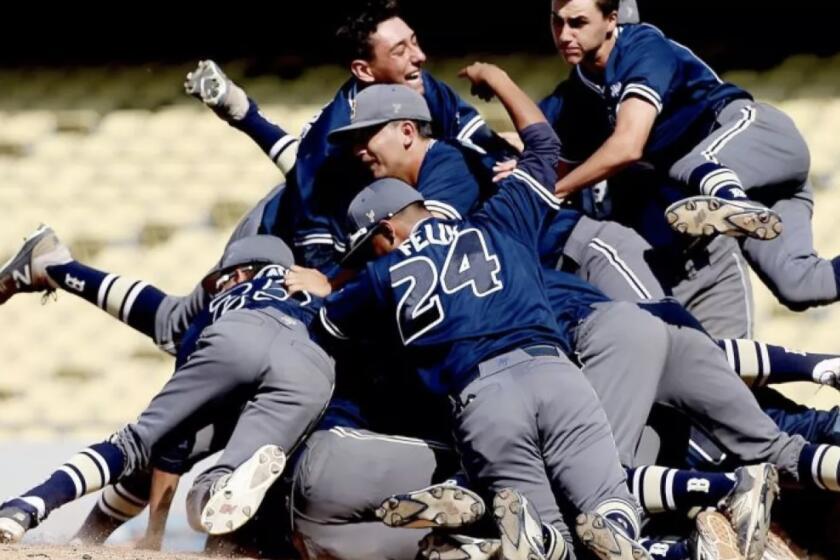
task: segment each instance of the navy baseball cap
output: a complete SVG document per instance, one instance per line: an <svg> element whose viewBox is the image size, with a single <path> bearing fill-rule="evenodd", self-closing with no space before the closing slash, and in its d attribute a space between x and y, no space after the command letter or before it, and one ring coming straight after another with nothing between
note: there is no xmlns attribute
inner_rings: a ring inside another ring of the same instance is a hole
<svg viewBox="0 0 840 560"><path fill-rule="evenodd" d="M380 222L393 216L413 203L424 201L424 197L414 188L403 181L393 178L384 178L375 181L363 189L350 203L347 217L349 236L349 249L342 261L343 264L353 264L358 256L361 248L365 246L371 237L375 234Z"/></svg>
<svg viewBox="0 0 840 560"><path fill-rule="evenodd" d="M427 103L423 96L407 86L394 84L374 84L364 89L356 96L350 124L333 130L328 135L328 139L332 142L339 142L346 133L399 120L411 120L425 122L432 122L431 114Z"/></svg>
<svg viewBox="0 0 840 560"><path fill-rule="evenodd" d="M220 261L205 277L202 281L202 285L207 293L212 293L215 289L216 282L222 274L234 268L251 264L276 264L288 269L294 264L294 258L292 252L285 242L273 235L255 235L235 240L227 246Z"/></svg>

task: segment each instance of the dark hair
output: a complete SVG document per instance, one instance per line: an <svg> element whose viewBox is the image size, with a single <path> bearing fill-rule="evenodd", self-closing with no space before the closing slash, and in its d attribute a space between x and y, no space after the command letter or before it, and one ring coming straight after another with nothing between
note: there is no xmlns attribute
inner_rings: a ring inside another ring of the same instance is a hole
<svg viewBox="0 0 840 560"><path fill-rule="evenodd" d="M336 33L339 51L339 57L343 64L348 64L353 60L358 59L371 60L373 53L370 38L375 32L380 23L398 16L397 0L363 0L358 10L348 17Z"/></svg>
<svg viewBox="0 0 840 560"><path fill-rule="evenodd" d="M605 17L610 15L613 12L618 11L620 2L619 0L596 0L596 4L599 9Z"/></svg>
<svg viewBox="0 0 840 560"><path fill-rule="evenodd" d="M431 122L421 121L413 121L417 130L418 134L421 138L432 138L433 134L433 128Z"/></svg>

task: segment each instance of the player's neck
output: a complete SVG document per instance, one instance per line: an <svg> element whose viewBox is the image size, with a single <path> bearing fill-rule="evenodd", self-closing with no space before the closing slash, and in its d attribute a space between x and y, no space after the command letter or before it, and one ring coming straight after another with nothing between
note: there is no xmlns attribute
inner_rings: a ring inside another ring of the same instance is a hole
<svg viewBox="0 0 840 560"><path fill-rule="evenodd" d="M602 78L608 63L611 54L616 44L617 32L614 32L611 37L606 40L591 56L587 57L580 63L587 75L593 77Z"/></svg>
<svg viewBox="0 0 840 560"><path fill-rule="evenodd" d="M404 177L400 178L417 189L419 178L421 168L427 152L433 143L432 139L418 137L416 144L412 146L410 154L411 158L410 163L404 171Z"/></svg>

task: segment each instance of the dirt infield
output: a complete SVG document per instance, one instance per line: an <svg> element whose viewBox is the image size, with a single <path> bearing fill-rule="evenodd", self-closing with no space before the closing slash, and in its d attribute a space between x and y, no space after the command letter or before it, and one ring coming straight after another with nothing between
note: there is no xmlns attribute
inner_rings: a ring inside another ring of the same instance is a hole
<svg viewBox="0 0 840 560"><path fill-rule="evenodd" d="M0 560L166 560L208 558L199 554L179 552L164 552L137 550L129 547L117 546L34 545L11 545L5 544L0 546Z"/></svg>

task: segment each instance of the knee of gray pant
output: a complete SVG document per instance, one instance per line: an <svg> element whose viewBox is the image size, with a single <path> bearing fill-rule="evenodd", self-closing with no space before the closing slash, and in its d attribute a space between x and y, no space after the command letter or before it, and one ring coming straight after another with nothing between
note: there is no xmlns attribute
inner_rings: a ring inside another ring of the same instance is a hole
<svg viewBox="0 0 840 560"><path fill-rule="evenodd" d="M808 289L816 286L817 282L808 280L808 276L817 272L817 267L809 266L799 274L791 274L790 267L784 268L785 274L778 278L763 277L764 282L782 305L791 311L800 312L810 308L830 303L836 299L837 293L836 278L833 294L823 293L814 293L820 290Z"/></svg>
<svg viewBox="0 0 840 560"><path fill-rule="evenodd" d="M123 455L124 459L124 466L119 478L128 476L136 472L144 470L148 467L150 458L150 449L143 440L134 428L134 425L127 425L110 436L107 441L119 448Z"/></svg>

